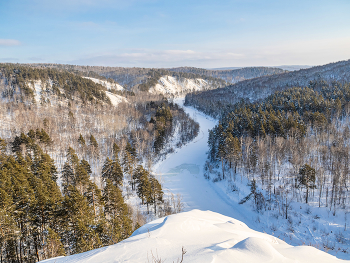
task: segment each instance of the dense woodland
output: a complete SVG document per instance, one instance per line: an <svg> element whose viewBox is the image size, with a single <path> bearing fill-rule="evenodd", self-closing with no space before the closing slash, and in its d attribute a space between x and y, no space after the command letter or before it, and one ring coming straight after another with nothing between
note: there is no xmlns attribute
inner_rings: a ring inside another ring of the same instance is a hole
<svg viewBox="0 0 350 263"><path fill-rule="evenodd" d="M321 66L314 67L307 69L264 76L247 80L241 81L235 84L222 88L201 92L195 92L191 93L186 96L186 104L193 106L207 114L216 118L220 118L221 115L226 113L228 108L242 100L249 102L255 102L263 99L277 91L281 91L293 87L304 87L308 86L310 81L320 81L324 80L330 83L335 81L343 84L350 82L350 60L346 61L342 61Z"/></svg>
<svg viewBox="0 0 350 263"><path fill-rule="evenodd" d="M281 202L280 198L308 203L321 207L327 207L335 214L338 209L348 209L350 198L348 187L350 180L350 174L349 165L350 161L349 148L350 131L349 127L350 99L350 84L330 83L323 81L315 81L309 83L308 87L301 88L297 87L274 93L260 102L252 103L240 102L226 109L227 113L222 116L219 123L210 133L208 143L210 148L209 159L206 168L208 172L207 177L216 164L221 164L222 171L216 179L224 179L238 173L252 180L252 191L255 195L255 204L257 209L271 209L275 206L275 202ZM256 184L267 191L265 197L261 192L257 196Z"/></svg>
<svg viewBox="0 0 350 263"><path fill-rule="evenodd" d="M6 90L2 90L2 97L15 98L23 102L24 99L33 99L34 94L33 87L33 81L40 80L48 93L50 92L55 95L72 100L74 96L78 97L83 103L90 102L103 102L110 103L109 99L104 92L107 89L100 85L95 83L88 79L86 79L66 71L61 71L54 69L39 69L11 64L0 64L0 73L2 78L6 80Z"/></svg>
<svg viewBox="0 0 350 263"><path fill-rule="evenodd" d="M1 241L1 262L33 262L54 256L74 254L118 242L127 237L137 228L150 219L182 211L181 197L164 193L160 183L151 171L152 164L170 152L193 139L198 134L199 126L182 109L161 96L140 92L136 96L125 94L127 101L115 107L106 99L103 86L61 69L53 69L29 68L15 65L1 67L0 90L1 94L0 115L1 158L0 160L1 190L0 225L2 230ZM39 95L34 89L34 84L42 87Z"/></svg>
<svg viewBox="0 0 350 263"><path fill-rule="evenodd" d="M227 70L211 70L199 68L189 67L180 67L178 68L173 68L167 69L170 71L196 74L203 75L209 77L215 78L219 78L229 83L235 83L243 80L276 74L286 72L285 70L277 68L263 67L247 67L239 69Z"/></svg>
<svg viewBox="0 0 350 263"><path fill-rule="evenodd" d="M104 246L114 244L130 236L134 229L140 226L140 222L133 222L130 208L126 204L123 197L123 183L128 182L149 210L150 205L154 206L154 213L157 213L157 206L163 204L163 192L159 181L140 165L136 166L137 160L136 150L128 143L125 147L121 163L119 159L119 148L117 144L113 144L113 157L105 160L101 173L102 188L98 186L91 178L91 165L84 159L80 159L73 148L69 147L66 152L66 160L60 174L51 156L44 152L39 145L49 145L53 143L46 131L37 129L15 137L9 146L11 153L6 155L7 144L1 138L0 172L1 182L0 186L1 202L0 214L1 232L1 262L36 262L43 259L62 255L79 253ZM92 144L96 143L92 136L90 140ZM78 139L83 144L83 136ZM59 173L61 184L58 184Z"/></svg>
<svg viewBox="0 0 350 263"><path fill-rule="evenodd" d="M172 68L166 69L144 68L102 67L104 66L83 66L73 65L51 64L27 64L27 66L38 68L51 68L68 71L77 75L112 81L113 80L124 86L129 90L139 89L143 90L147 90L158 81L159 77L165 75L174 77L178 79L183 78L189 78L191 79L200 78L212 83L213 88L224 87L226 83L235 83L247 79L255 78L267 75L282 73L286 71L277 68L259 67L250 67L234 70L211 70L189 67Z"/></svg>

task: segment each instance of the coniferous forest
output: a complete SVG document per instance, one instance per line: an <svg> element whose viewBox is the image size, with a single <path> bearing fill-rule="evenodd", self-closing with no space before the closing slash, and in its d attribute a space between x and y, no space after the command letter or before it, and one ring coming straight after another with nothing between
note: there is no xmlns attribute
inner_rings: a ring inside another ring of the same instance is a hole
<svg viewBox="0 0 350 263"><path fill-rule="evenodd" d="M205 176L209 179L211 175L215 181L235 177L238 173L251 180L251 192L254 196L254 202L257 210L270 210L276 207L277 202L284 204L285 208L280 213L287 217L288 205L287 200L314 204L319 207L327 207L334 214L340 209L349 209L349 197L348 188L350 177L349 163L350 159L349 150L349 138L350 83L341 84L336 82L330 83L323 81L311 81L308 87L296 87L277 92L260 101L253 103L242 101L226 108L217 126L209 132L208 142L209 146L208 161L206 165L207 174ZM257 184L266 191L264 195L256 189ZM214 168L220 166L222 171L215 175ZM251 196L247 200L242 199L241 204L245 203Z"/></svg>
<svg viewBox="0 0 350 263"><path fill-rule="evenodd" d="M188 142L198 135L199 125L186 114L183 109L162 96L139 92L136 97L133 92L123 92L127 102L121 103L116 107L112 106L109 99L105 94L106 88L80 76L60 69L42 69L10 64L1 67L0 89L1 95L0 114L1 118L0 141L1 148L0 165L0 223L1 231L0 254L1 262L35 262L52 257L75 254L108 245L114 244L130 236L132 232L153 218L182 211L181 197L169 193L166 197L161 184L151 170L152 164Z"/></svg>

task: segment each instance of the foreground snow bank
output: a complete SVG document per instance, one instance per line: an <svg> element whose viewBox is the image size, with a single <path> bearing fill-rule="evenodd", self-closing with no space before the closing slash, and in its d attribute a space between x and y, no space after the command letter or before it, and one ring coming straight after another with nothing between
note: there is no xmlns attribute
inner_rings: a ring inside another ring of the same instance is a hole
<svg viewBox="0 0 350 263"><path fill-rule="evenodd" d="M110 246L67 257L63 257L41 261L55 263L87 262L91 263L96 262L112 263L121 262L155 262L153 258L168 262L176 262L181 256L182 246L187 252L184 256L184 262L255 262L316 262L320 263L345 262L315 248L307 246L298 246L294 247L272 236L252 230L246 225L238 220L209 211L193 210L188 212L172 215L151 222L136 230L131 237L117 244Z"/></svg>

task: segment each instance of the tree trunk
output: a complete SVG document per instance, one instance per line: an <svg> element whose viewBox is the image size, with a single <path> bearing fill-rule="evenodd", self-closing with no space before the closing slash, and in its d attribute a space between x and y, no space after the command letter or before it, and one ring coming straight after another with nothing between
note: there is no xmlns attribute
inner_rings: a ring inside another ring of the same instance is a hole
<svg viewBox="0 0 350 263"><path fill-rule="evenodd" d="M221 157L222 166L223 180L225 177L224 172L224 168L223 157Z"/></svg>

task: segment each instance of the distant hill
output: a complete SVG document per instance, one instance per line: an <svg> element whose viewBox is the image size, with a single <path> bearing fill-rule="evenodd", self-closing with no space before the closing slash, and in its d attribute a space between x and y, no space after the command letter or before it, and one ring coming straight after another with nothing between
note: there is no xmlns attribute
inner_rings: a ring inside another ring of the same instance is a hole
<svg viewBox="0 0 350 263"><path fill-rule="evenodd" d="M276 68L285 70L289 71L293 71L303 69L311 68L313 66L307 65L283 65L279 66L273 66L268 68ZM243 67L224 67L220 68L210 68L207 70L235 70L245 68Z"/></svg>
<svg viewBox="0 0 350 263"><path fill-rule="evenodd" d="M283 90L293 86L301 87L308 86L310 81L319 80L324 80L328 82L336 81L345 82L350 82L350 60L348 60L300 70L265 76L248 80L242 81L224 88L198 93L193 93L186 96L186 103L193 105L208 114L215 115L220 114L221 110L225 109L226 105L233 104L238 102L243 99L245 100L254 101L264 98L278 90Z"/></svg>
<svg viewBox="0 0 350 263"><path fill-rule="evenodd" d="M294 71L302 69L305 69L313 67L314 66L306 65L283 65L279 66L276 66L276 68L280 68L284 70L290 71Z"/></svg>
<svg viewBox="0 0 350 263"><path fill-rule="evenodd" d="M279 68L261 67L247 67L238 69L222 70L211 70L199 68L191 67L180 67L178 68L172 68L168 69L169 71L180 72L191 73L208 76L222 79L229 83L236 83L248 79L269 75L278 74L286 72L285 70Z"/></svg>

